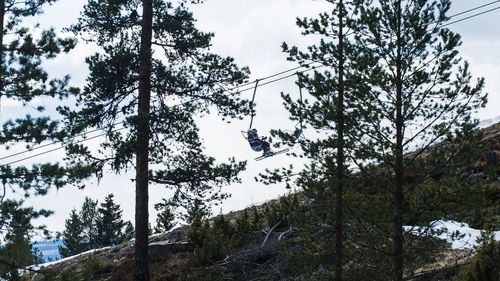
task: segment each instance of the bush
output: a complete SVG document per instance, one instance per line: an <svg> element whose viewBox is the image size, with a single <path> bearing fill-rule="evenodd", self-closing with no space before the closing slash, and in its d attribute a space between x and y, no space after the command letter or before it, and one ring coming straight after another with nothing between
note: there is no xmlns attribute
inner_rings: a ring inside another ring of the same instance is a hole
<svg viewBox="0 0 500 281"><path fill-rule="evenodd" d="M476 255L472 258L472 262L466 267L462 271L456 279L456 281L496 281L500 280L500 241L495 241L488 237L477 251Z"/></svg>

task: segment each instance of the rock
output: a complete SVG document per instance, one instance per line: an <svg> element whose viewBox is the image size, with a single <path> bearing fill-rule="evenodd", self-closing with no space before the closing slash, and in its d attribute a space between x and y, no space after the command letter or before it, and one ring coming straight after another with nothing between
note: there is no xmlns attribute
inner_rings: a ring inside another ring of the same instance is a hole
<svg viewBox="0 0 500 281"><path fill-rule="evenodd" d="M169 241L160 241L154 242L149 244L148 249L149 247L149 257L152 259L159 259L166 258L177 257L185 255L193 250L193 248L191 244L187 242L175 242L173 243Z"/></svg>
<svg viewBox="0 0 500 281"><path fill-rule="evenodd" d="M168 235L169 239L168 239L170 243L178 243L186 240L184 230L181 228L178 228L171 230Z"/></svg>

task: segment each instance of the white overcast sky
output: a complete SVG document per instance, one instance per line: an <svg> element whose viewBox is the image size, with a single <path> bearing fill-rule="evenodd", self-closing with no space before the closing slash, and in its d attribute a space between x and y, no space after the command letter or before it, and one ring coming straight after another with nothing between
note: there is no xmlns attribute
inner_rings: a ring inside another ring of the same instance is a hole
<svg viewBox="0 0 500 281"><path fill-rule="evenodd" d="M307 45L307 38L300 35L300 31L295 25L295 17L312 16L331 6L324 1L302 0L208 0L203 4L198 6L193 10L201 30L215 33L212 50L219 54L234 57L239 65L251 67L251 80L276 73L294 67L293 63L286 61L280 46L283 41L302 46ZM251 151L239 132L247 128L249 120L235 121L229 124L220 121L217 116L209 116L202 119L199 123L208 154L216 157L221 161L233 156L240 160L248 160L247 170L241 174L242 182L224 189L233 196L225 202L222 207L215 208L214 213L240 209L250 205L268 200L289 192L281 186L265 186L254 181L254 176L268 168L275 168L287 165L295 160L283 155L257 162L252 159L258 155ZM452 30L461 34L463 38L463 44L460 49L462 56L469 61L473 75L485 77L489 101L488 105L478 113L478 118L483 119L493 118L499 115L500 101L500 57L497 52L500 48L500 31L498 23L500 18L500 9L490 13L449 26ZM70 187L52 191L46 196L27 200L27 204L40 208L52 209L56 212L52 217L39 222L46 224L51 231L63 231L64 222L72 208L80 209L85 195L101 201L109 193L114 193L116 202L122 206L124 218L133 222L134 212L134 185L130 180L134 175L129 173L120 176L112 175L105 176L98 185L95 179L89 182L86 189L80 190ZM294 125L288 118L287 112L283 108L279 93L285 91L298 95L298 91L294 83L295 79L291 78L259 88L256 99L257 113L254 124L263 135L272 128L292 129ZM83 59L92 53L92 49L82 44L68 55L60 57L46 66L53 75L71 74L74 85L83 85L88 70ZM59 0L56 4L45 9L45 13L38 21L44 26L64 27L74 22L85 2L81 0ZM154 222L156 215L152 206L163 198L168 198L170 192L162 187L152 187L150 191L150 221ZM454 0L450 15L493 1ZM20 105L2 101L2 122L20 112ZM62 153L50 153L36 159L37 162L48 161L60 161ZM500 6L500 1L482 10ZM7 152L1 148L1 153L10 154L13 150ZM244 93L250 99L251 91Z"/></svg>

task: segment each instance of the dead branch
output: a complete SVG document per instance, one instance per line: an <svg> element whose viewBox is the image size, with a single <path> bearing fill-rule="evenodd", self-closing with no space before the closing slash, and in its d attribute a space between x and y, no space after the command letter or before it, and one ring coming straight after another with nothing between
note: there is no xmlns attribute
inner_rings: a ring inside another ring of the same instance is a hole
<svg viewBox="0 0 500 281"><path fill-rule="evenodd" d="M267 233L264 230L263 232L267 234L261 246L262 247L264 247L269 237L272 233L276 227L282 223L282 221L280 221L274 225Z"/></svg>

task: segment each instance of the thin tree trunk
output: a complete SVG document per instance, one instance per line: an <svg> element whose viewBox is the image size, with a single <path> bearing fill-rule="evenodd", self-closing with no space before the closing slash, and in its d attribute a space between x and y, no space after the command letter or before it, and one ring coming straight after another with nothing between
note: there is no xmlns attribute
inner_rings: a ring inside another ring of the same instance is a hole
<svg viewBox="0 0 500 281"><path fill-rule="evenodd" d="M148 165L149 155L149 137L150 133L149 120L150 108L151 86L151 48L152 34L153 0L143 0L143 11L140 52L139 81L138 113L137 126L136 168L136 207L135 222L136 226L135 237L135 266L134 279L137 281L149 281L148 237L148 175L149 169Z"/></svg>
<svg viewBox="0 0 500 281"><path fill-rule="evenodd" d="M397 30L396 33L397 38L396 85L396 135L395 158L394 196L394 220L393 241L394 245L393 260L393 281L403 281L403 245L404 241L403 232L403 171L403 132L404 128L402 112L402 101L403 97L402 86L402 52L401 47L402 43L401 32L401 1L399 0L396 3Z"/></svg>
<svg viewBox="0 0 500 281"><path fill-rule="evenodd" d="M0 0L0 66L3 65L3 44L4 28L5 8L5 0ZM1 84L3 85L3 73L0 73ZM1 68L0 71L4 69L2 68Z"/></svg>
<svg viewBox="0 0 500 281"><path fill-rule="evenodd" d="M0 0L0 122L1 120L1 100L4 93L4 82L3 61L3 44L4 28L5 8L5 0Z"/></svg>
<svg viewBox="0 0 500 281"><path fill-rule="evenodd" d="M336 160L337 164L336 175L336 194L335 198L336 202L335 207L336 218L335 227L335 239L336 243L335 247L336 251L335 266L335 281L342 281L343 235L343 229L342 225L343 219L343 191L344 169L344 46L343 39L344 41L343 26L343 1L339 0L338 6L339 12L338 19L339 17L339 31L338 40L339 48L338 52L339 72L338 83L337 124L337 129L338 139Z"/></svg>

